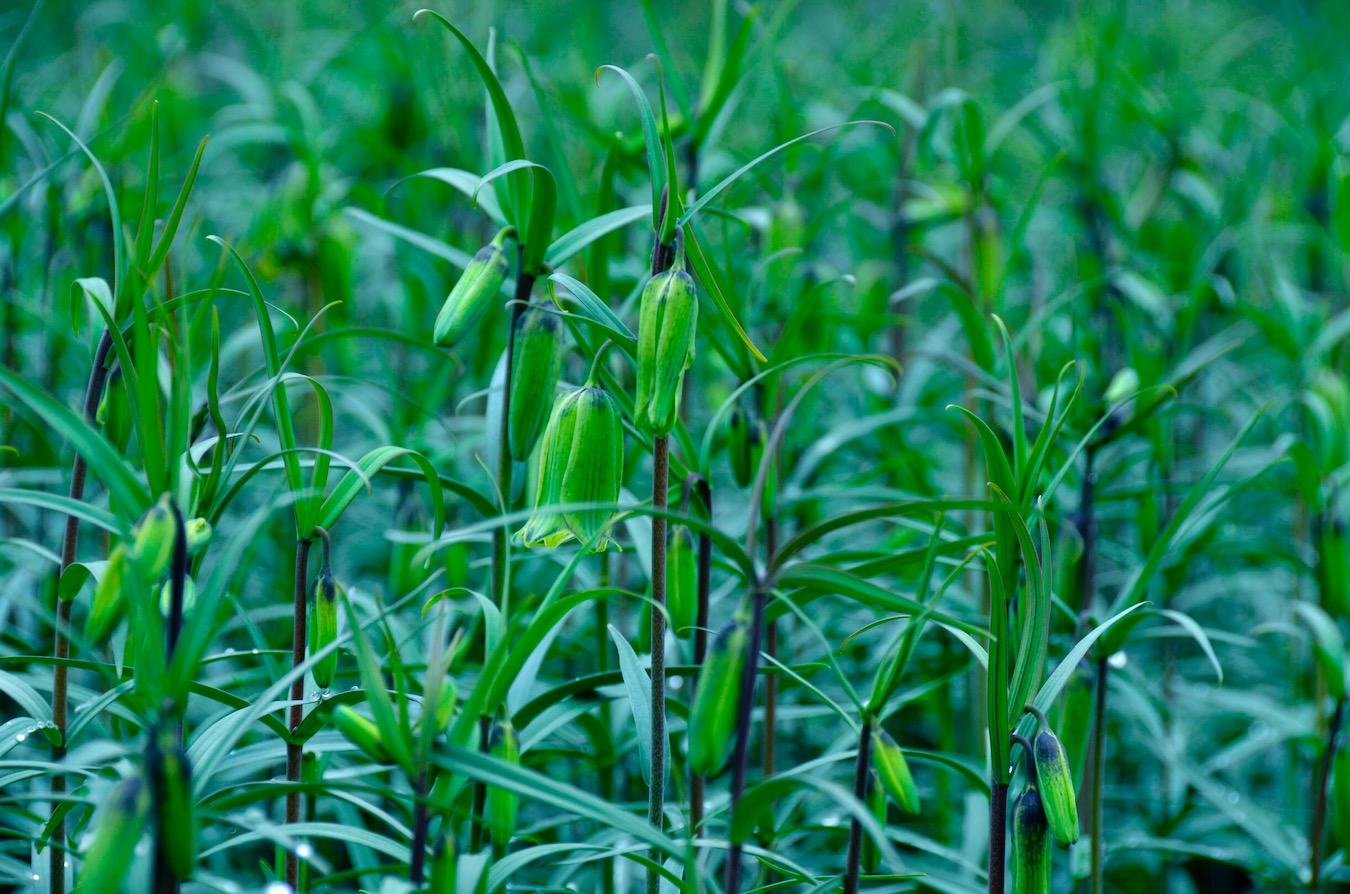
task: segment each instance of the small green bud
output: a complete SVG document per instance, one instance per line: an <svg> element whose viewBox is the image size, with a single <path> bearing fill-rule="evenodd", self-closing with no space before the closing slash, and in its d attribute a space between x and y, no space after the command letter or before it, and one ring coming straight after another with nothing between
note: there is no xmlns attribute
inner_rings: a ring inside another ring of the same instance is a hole
<svg viewBox="0 0 1350 894"><path fill-rule="evenodd" d="M163 842L165 855L174 879L185 880L191 876L195 864L197 849L197 820L192 792L190 764L185 750L170 736L161 734L161 747L151 749L148 754L154 761L151 771L158 807L159 834Z"/></svg>
<svg viewBox="0 0 1350 894"><path fill-rule="evenodd" d="M671 625L677 637L691 635L697 619L697 551L693 535L688 528L679 525L673 532L667 553L667 605L671 618Z"/></svg>
<svg viewBox="0 0 1350 894"><path fill-rule="evenodd" d="M128 557L137 563L146 581L153 583L167 568L172 558L174 543L176 536L176 526L169 495L166 491L154 506L150 507L133 528Z"/></svg>
<svg viewBox="0 0 1350 894"><path fill-rule="evenodd" d="M86 624L86 636L95 646L103 644L121 620L124 600L123 580L127 558L124 544L118 544L112 551L95 588Z"/></svg>
<svg viewBox="0 0 1350 894"><path fill-rule="evenodd" d="M337 585L330 569L321 567L310 587L311 605L309 624L309 652L311 657L337 639L339 610L337 602ZM311 670L316 686L325 690L331 686L336 671L338 655L335 649L313 665Z"/></svg>
<svg viewBox="0 0 1350 894"><path fill-rule="evenodd" d="M486 824L491 830L494 843L504 849L508 844L515 828L519 804L519 794L498 786L490 786L488 790L485 816ZM505 719L494 724L490 741L490 752L491 756L514 766L519 766L521 761L519 739L510 721Z"/></svg>
<svg viewBox="0 0 1350 894"><path fill-rule="evenodd" d="M196 586L192 577L186 577L184 581L183 612L185 616L191 612L195 606L196 596ZM160 606L161 614L167 617L171 611L173 583L171 580L163 583L160 589Z"/></svg>
<svg viewBox="0 0 1350 894"><path fill-rule="evenodd" d="M189 555L195 555L205 547L212 537L213 529L210 523L204 518L192 518L185 523L187 549Z"/></svg>
<svg viewBox="0 0 1350 894"><path fill-rule="evenodd" d="M920 807L919 796L903 751L896 741L883 729L874 728L872 735L872 752L873 764L884 786L891 797L901 809L910 814L918 814Z"/></svg>
<svg viewBox="0 0 1350 894"><path fill-rule="evenodd" d="M132 430L131 411L125 379L119 366L109 377L104 393L96 414L96 421L104 428L104 432L110 442L117 447L119 453L124 453L129 443Z"/></svg>
<svg viewBox="0 0 1350 894"><path fill-rule="evenodd" d="M733 748L742 677L746 662L750 627L743 615L738 615L719 629L711 645L699 675L689 721L689 766L695 774L706 777L715 775L726 763Z"/></svg>
<svg viewBox="0 0 1350 894"><path fill-rule="evenodd" d="M741 488L749 487L753 483L763 457L764 447L768 440L767 427L762 419L737 405L733 410L728 425L728 457L735 482Z"/></svg>
<svg viewBox="0 0 1350 894"><path fill-rule="evenodd" d="M505 240L514 236L514 228L508 227L501 230L491 243L477 252L447 297L435 321L434 342L441 346L452 346L462 339L491 307L506 280L509 263L504 247Z"/></svg>
<svg viewBox="0 0 1350 894"><path fill-rule="evenodd" d="M457 700L457 688L453 680L447 676L442 680L439 691L433 719L436 729L440 730L448 727L452 719Z"/></svg>
<svg viewBox="0 0 1350 894"><path fill-rule="evenodd" d="M378 727L373 721L359 714L348 705L338 705L333 712L333 722L338 731L349 741L377 763L391 763L391 758L383 743Z"/></svg>
<svg viewBox="0 0 1350 894"><path fill-rule="evenodd" d="M433 847L428 894L457 894L457 855L453 837L447 836L443 831L437 838Z"/></svg>
<svg viewBox="0 0 1350 894"><path fill-rule="evenodd" d="M684 377L693 360L698 306L694 279L684 270L684 254L680 247L673 268L653 276L642 292L639 320L635 420L637 427L663 437L673 429L677 418Z"/></svg>
<svg viewBox="0 0 1350 894"><path fill-rule="evenodd" d="M1048 729L1043 729L1036 737L1033 743L1034 761L1041 802L1052 834L1056 841L1066 846L1077 841L1080 835L1075 789L1064 746L1055 734Z"/></svg>
<svg viewBox="0 0 1350 894"><path fill-rule="evenodd" d="M123 882L138 843L145 828L150 809L150 792L139 776L123 778L116 784L108 798L97 807L92 838L84 853L79 879L81 894L119 894L123 889Z"/></svg>
<svg viewBox="0 0 1350 894"><path fill-rule="evenodd" d="M508 429L510 451L513 458L521 462L528 458L544 426L557 384L562 358L562 323L556 315L532 305L525 309L515 323Z"/></svg>
<svg viewBox="0 0 1350 894"><path fill-rule="evenodd" d="M1041 797L1034 786L1028 786L1015 801L1012 809L1013 867L1013 889L1016 894L1050 894L1051 856L1047 834L1048 827Z"/></svg>

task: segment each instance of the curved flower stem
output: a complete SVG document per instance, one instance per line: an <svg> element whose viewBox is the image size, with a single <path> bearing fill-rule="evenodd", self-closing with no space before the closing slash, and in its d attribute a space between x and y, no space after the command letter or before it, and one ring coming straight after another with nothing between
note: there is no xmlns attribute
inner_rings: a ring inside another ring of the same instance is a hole
<svg viewBox="0 0 1350 894"><path fill-rule="evenodd" d="M1310 836L1311 851L1310 876L1309 888L1314 891L1320 889L1320 878L1323 831L1326 810L1327 786L1336 746L1336 741L1343 720L1345 700L1341 699L1337 703L1328 728L1325 750L1316 784L1315 803Z"/></svg>
<svg viewBox="0 0 1350 894"><path fill-rule="evenodd" d="M292 668L304 663L307 643L307 618L308 558L313 539L305 538L297 542L293 594L293 633ZM298 824L300 820L300 793L297 787L301 778L303 755L303 746L293 739L287 742L287 781L292 786L286 797L286 824ZM291 686L289 717L287 727L294 738L303 720L304 679L301 675ZM284 860L284 881L294 892L299 890L299 872L298 857L293 849L287 848Z"/></svg>
<svg viewBox="0 0 1350 894"><path fill-rule="evenodd" d="M694 649L693 660L696 667L701 668L706 657L708 637L710 582L711 572L711 538L705 530L698 534L697 549L697 604L694 637ZM702 823L705 792L705 778L696 773L691 773L690 789L689 834L692 840ZM709 522L712 518L712 500L710 487L706 479L700 475L693 486ZM697 686L696 678L691 683L691 691Z"/></svg>

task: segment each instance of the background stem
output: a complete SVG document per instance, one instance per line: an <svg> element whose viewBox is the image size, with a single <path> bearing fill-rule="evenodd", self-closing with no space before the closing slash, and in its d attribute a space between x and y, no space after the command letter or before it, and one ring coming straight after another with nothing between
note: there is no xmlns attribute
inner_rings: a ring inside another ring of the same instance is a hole
<svg viewBox="0 0 1350 894"><path fill-rule="evenodd" d="M292 669L304 663L307 641L307 620L308 558L312 541L307 538L297 542L294 587ZM286 824L298 824L300 820L300 792L298 788L301 779L303 748L298 742L290 741L287 745L287 780L291 787L286 796ZM303 720L304 677L300 676L291 685L288 728L294 737ZM287 848L284 860L284 879L293 891L299 891L298 857L293 849Z"/></svg>
<svg viewBox="0 0 1350 894"><path fill-rule="evenodd" d="M1309 887L1313 890L1318 890L1320 886L1320 877L1323 834L1325 818L1328 780L1336 748L1336 741L1343 719L1345 702L1342 698L1337 703L1328 728L1325 750L1315 784L1315 805L1310 836L1311 849L1310 880Z"/></svg>
<svg viewBox="0 0 1350 894"><path fill-rule="evenodd" d="M989 894L1003 894L1005 887L1004 881L1006 860L1006 816L1008 784L993 780L991 786L989 821L989 842L988 889Z"/></svg>
<svg viewBox="0 0 1350 894"><path fill-rule="evenodd" d="M71 602L57 598L57 621L54 631L54 655L57 660L53 673L52 717L59 734L59 742L51 748L52 763L59 763L66 755L68 669L63 662L69 657L69 641L67 635L71 614ZM51 780L54 820L50 837L49 890L57 894L65 894L65 822L59 797L65 792L65 777L59 773L53 773ZM111 332L106 329L97 345L88 381L83 408L86 419L95 420L100 398L109 372L105 365L112 346ZM66 521L58 580L75 561L80 523L78 516L70 515ZM73 461L69 498L74 501L83 500L88 463L78 454Z"/></svg>
<svg viewBox="0 0 1350 894"><path fill-rule="evenodd" d="M851 823L843 884L843 894L858 894L859 882L861 861L862 829L860 820L855 816ZM855 763L854 795L859 801L866 802L869 778L871 738L871 721L864 724L860 732Z"/></svg>
<svg viewBox="0 0 1350 894"><path fill-rule="evenodd" d="M669 461L667 436L658 436L653 441L653 506L651 552L651 577L652 603L650 631L651 651L651 718L650 781L648 811L648 821L659 829L663 827L666 730L665 687L666 523L663 513L668 508L668 481ZM659 892L661 876L649 869L646 889L651 894ZM660 852L654 849L651 855L653 860L660 861Z"/></svg>
<svg viewBox="0 0 1350 894"><path fill-rule="evenodd" d="M754 693L763 637L764 613L768 590L760 584L754 591L752 620L745 664L742 676L739 696L737 720L737 736L732 760L731 811L733 816L744 791L746 782ZM733 843L728 852L726 872L725 894L739 894L742 882L741 844Z"/></svg>

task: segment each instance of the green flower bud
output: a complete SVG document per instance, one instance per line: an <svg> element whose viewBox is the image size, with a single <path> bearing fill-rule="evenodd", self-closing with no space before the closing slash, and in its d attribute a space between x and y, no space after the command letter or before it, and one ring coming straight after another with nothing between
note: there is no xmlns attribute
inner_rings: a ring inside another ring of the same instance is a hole
<svg viewBox="0 0 1350 894"><path fill-rule="evenodd" d="M679 526L673 531L667 554L667 607L670 613L672 629L678 637L691 635L697 619L697 551L693 535L687 527Z"/></svg>
<svg viewBox="0 0 1350 894"><path fill-rule="evenodd" d="M563 504L591 503L610 504L593 508L567 510L564 515L564 521L574 537L583 544L608 527L613 517L619 496L623 467L623 430L619 410L611 396L600 387L584 387L577 402L577 417L570 456L562 480L560 498ZM602 534L591 549L602 552L610 538Z"/></svg>
<svg viewBox="0 0 1350 894"><path fill-rule="evenodd" d="M169 495L166 491L154 506L150 507L133 528L128 557L137 564L147 582L154 582L167 568L172 558L174 543L176 535L176 526Z"/></svg>
<svg viewBox="0 0 1350 894"><path fill-rule="evenodd" d="M508 426L509 446L512 457L520 462L528 459L547 418L558 379L562 358L562 323L556 315L531 305L525 309L515 324Z"/></svg>
<svg viewBox="0 0 1350 894"><path fill-rule="evenodd" d="M570 460L578 412L578 403L581 393L580 389L558 396L555 400L542 440L534 511L528 521L515 535L528 546L543 545L552 549L572 537L560 513L551 510L561 502L562 481Z"/></svg>
<svg viewBox="0 0 1350 894"><path fill-rule="evenodd" d="M693 362L698 305L694 280L684 269L683 249L678 252L674 267L653 277L645 287L641 299L639 320L635 420L637 426L657 436L664 436L673 429L677 417L685 372Z"/></svg>
<svg viewBox="0 0 1350 894"><path fill-rule="evenodd" d="M359 714L348 705L339 705L333 712L333 722L338 731L349 741L377 763L391 763L391 758L383 743L378 727L373 721Z"/></svg>
<svg viewBox="0 0 1350 894"><path fill-rule="evenodd" d="M195 607L196 595L196 587L193 578L187 576L184 581L183 612L185 616ZM173 583L171 580L164 582L160 589L160 606L161 614L167 617L171 611Z"/></svg>
<svg viewBox="0 0 1350 894"><path fill-rule="evenodd" d="M197 821L192 791L190 766L186 752L173 738L162 733L161 747L153 748L147 753L152 762L151 772L158 808L159 833L170 870L175 879L184 880L191 876L195 864L197 849Z"/></svg>
<svg viewBox="0 0 1350 894"><path fill-rule="evenodd" d="M439 691L433 719L436 729L447 729L452 719L457 700L457 688L454 681L446 676L442 681Z"/></svg>
<svg viewBox="0 0 1350 894"><path fill-rule="evenodd" d="M1012 813L1013 863L1013 889L1016 894L1050 894L1051 856L1047 834L1048 826L1041 796L1034 786L1028 786L1014 802Z"/></svg>
<svg viewBox="0 0 1350 894"><path fill-rule="evenodd" d="M124 600L123 581L127 559L124 544L118 544L113 550L97 582L86 623L86 637L96 646L103 643L121 620Z"/></svg>
<svg viewBox="0 0 1350 894"><path fill-rule="evenodd" d="M910 814L918 814L920 806L919 796L903 751L893 738L884 729L874 728L872 735L872 752L873 764L886 790L901 809Z"/></svg>
<svg viewBox="0 0 1350 894"><path fill-rule="evenodd" d="M195 555L201 551L211 539L213 532L211 524L204 518L192 518L185 523L186 538L188 554Z"/></svg>
<svg viewBox="0 0 1350 894"><path fill-rule="evenodd" d="M308 631L309 635L309 652L311 657L336 640L338 632L337 584L329 568L321 568L310 587L311 605ZM336 671L338 654L335 649L312 666L311 670L316 686L325 690L331 686Z"/></svg>
<svg viewBox="0 0 1350 894"><path fill-rule="evenodd" d="M123 889L123 881L133 856L136 845L144 830L151 806L150 793L140 777L132 776L118 782L107 799L97 807L91 842L85 849L79 877L81 894L119 894Z"/></svg>
<svg viewBox="0 0 1350 894"><path fill-rule="evenodd" d="M765 445L768 439L767 427L764 421L738 405L733 410L728 423L728 457L735 482L742 488L749 487L753 482L762 459Z"/></svg>
<svg viewBox="0 0 1350 894"><path fill-rule="evenodd" d="M505 241L515 235L514 229L508 226L498 233L491 243L477 252L448 296L437 317L434 328L434 342L441 346L453 346L467 334L492 305L506 280L509 263L504 247Z"/></svg>
<svg viewBox="0 0 1350 894"><path fill-rule="evenodd" d="M491 830L494 843L503 848L507 846L514 832L519 805L519 794L498 786L492 786L488 788L485 816L486 824ZM490 756L519 767L521 760L519 739L509 720L502 720L493 725L490 742Z"/></svg>
<svg viewBox="0 0 1350 894"><path fill-rule="evenodd" d="M129 443L132 430L131 411L125 380L119 366L109 377L104 393L96 414L96 421L104 428L104 432L110 442L117 447L119 453L124 453Z"/></svg>
<svg viewBox="0 0 1350 894"><path fill-rule="evenodd" d="M434 845L430 873L429 894L457 894L457 856L453 837L448 837L442 832L437 838Z"/></svg>
<svg viewBox="0 0 1350 894"><path fill-rule="evenodd" d="M705 777L715 775L726 763L733 747L742 676L746 664L749 636L749 625L743 615L739 614L717 631L699 675L689 721L689 766L694 773Z"/></svg>
<svg viewBox="0 0 1350 894"><path fill-rule="evenodd" d="M1080 835L1075 789L1064 746L1052 731L1044 729L1036 737L1033 743L1034 761L1041 802L1052 834L1056 841L1066 846L1077 841Z"/></svg>

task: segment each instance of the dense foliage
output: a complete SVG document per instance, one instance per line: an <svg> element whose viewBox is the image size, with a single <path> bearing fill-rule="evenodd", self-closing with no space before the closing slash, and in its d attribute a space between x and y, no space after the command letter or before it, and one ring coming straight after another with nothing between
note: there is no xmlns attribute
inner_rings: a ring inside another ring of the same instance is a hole
<svg viewBox="0 0 1350 894"><path fill-rule="evenodd" d="M1350 748L1342 748L1350 590L1345 482L1350 473L1350 65L1348 9L1335 2L816 4L449 4L433 11L375 3L51 2L0 11L0 684L0 885L39 891L435 891L1122 891L1331 890L1350 881Z"/></svg>

